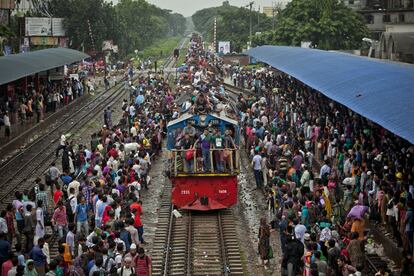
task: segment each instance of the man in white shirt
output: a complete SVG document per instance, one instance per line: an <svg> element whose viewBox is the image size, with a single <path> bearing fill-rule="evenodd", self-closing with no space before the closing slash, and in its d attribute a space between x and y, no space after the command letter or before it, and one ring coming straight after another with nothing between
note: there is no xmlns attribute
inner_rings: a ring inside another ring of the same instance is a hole
<svg viewBox="0 0 414 276"><path fill-rule="evenodd" d="M125 257L124 261L124 265L122 267L117 270L118 275L121 276L126 276L135 275L135 270L133 262L131 257Z"/></svg>
<svg viewBox="0 0 414 276"><path fill-rule="evenodd" d="M252 165L253 166L254 174L256 182L256 187L257 189L261 189L262 185L262 158L260 154L255 149L255 154L252 160L251 166Z"/></svg>
<svg viewBox="0 0 414 276"><path fill-rule="evenodd" d="M56 156L57 158L61 149L65 149L66 145L66 137L63 133L60 138L60 140L58 148L56 150Z"/></svg>
<svg viewBox="0 0 414 276"><path fill-rule="evenodd" d="M73 180L73 181L69 183L67 190L67 193L70 194L70 192L69 192L71 188L74 188L74 193L75 197L77 197L79 193L79 190L80 184L77 180Z"/></svg>

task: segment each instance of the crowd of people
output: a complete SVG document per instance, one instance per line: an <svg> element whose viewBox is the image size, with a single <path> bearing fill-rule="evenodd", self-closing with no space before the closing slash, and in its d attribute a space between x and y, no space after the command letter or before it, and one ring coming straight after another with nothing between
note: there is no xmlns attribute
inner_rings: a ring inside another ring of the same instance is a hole
<svg viewBox="0 0 414 276"><path fill-rule="evenodd" d="M14 199L1 214L0 223L0 261L3 275L112 275L129 276L133 274L140 275L151 275L152 264L151 257L145 254L144 224L141 218L146 203L141 194L143 189L149 189L151 180L149 173L152 162L161 151L161 144L165 131L167 117L171 117L171 106L163 100L172 93L166 81L160 75L150 75L133 80L136 84L127 87L134 99L140 97L145 99L139 102L124 100L122 106L122 117L119 123L112 125L112 106L104 111L104 126L96 133L92 135L90 143L76 144L63 134L56 150L57 157L61 154L61 167L54 161L46 172L44 179L37 178L32 189L22 192L16 192ZM58 256L52 258L49 245L53 241L54 246L58 245ZM54 239L44 231L50 226L53 230Z"/></svg>
<svg viewBox="0 0 414 276"><path fill-rule="evenodd" d="M368 237L368 224L382 226L384 230L392 234L399 247L404 248L403 273L407 273L407 268L413 254L413 232L414 222L413 203L414 147L398 137L287 75L267 68L259 70L232 70L229 74L234 85L255 92L255 96L240 96L238 102L241 120L244 124L244 132L246 149L251 157L257 188L265 191L271 217L272 227L279 230L283 258L282 265L284 273L288 275L360 275L365 266L365 244L372 242ZM266 264L269 257L269 242L270 232L264 220L260 227L259 253ZM383 268L376 275L387 275Z"/></svg>
<svg viewBox="0 0 414 276"><path fill-rule="evenodd" d="M93 79L83 78L80 80L73 78L69 78L62 81L50 81L40 84L37 90L33 84L29 85L27 90L8 94L1 103L0 108L0 127L4 127L5 136L8 140L11 134L11 128L13 124L18 124L23 125L28 122L34 122L38 123L44 120L46 113L56 112L56 110L65 106L87 93L93 93L95 90L95 84Z"/></svg>
<svg viewBox="0 0 414 276"><path fill-rule="evenodd" d="M341 105L336 103L291 77L268 68L259 71L234 69L229 74L234 85L255 93L240 95L236 104L240 113L228 115L241 122L245 148L250 157L257 189L265 193L271 221L264 218L260 221L258 250L262 264L267 268L273 255L270 239L271 227L279 231L282 259L282 275L362 275L365 264L365 245L370 242L367 225L378 225L393 235L397 244L404 249L404 264L411 263L414 253L413 243L414 223L413 199L414 149L410 144ZM167 122L178 117L182 111L205 113L213 110L219 112L228 110L218 100L224 92L219 80L211 71L221 71L220 62L208 55L191 63L192 57L203 54L197 42L192 40L187 60L191 68L178 79L178 91L187 85L197 87L191 101L193 109L185 103L179 107L175 101L177 97L164 78L153 73L133 80L132 70L128 70L128 79L124 84L130 98L123 100L121 121L113 125L112 106L104 110L104 126L92 136L90 143L75 144L62 134L55 156L62 152L61 169L53 162L43 178L37 178L33 189L16 193L13 201L0 214L0 262L3 275L60 275L152 275L152 259L145 254L144 223L141 219L145 202L141 190L150 188L149 172L153 161L160 153ZM197 134L193 125L187 124L173 146L187 151L199 143L203 171L210 171L209 150L213 147L226 148L235 146L231 130L221 135L213 127ZM42 95L27 98L31 106L40 98L48 106L41 109L54 111L57 102L64 104L83 93L82 84L74 82L67 86L62 96L53 90L49 101ZM213 157L215 169L219 171L227 169L222 155ZM53 239L58 245L58 256L52 258L49 246ZM184 170L193 170L192 158L186 158ZM55 238L45 233L46 227L52 227ZM378 270L377 275L387 275L385 267ZM403 265L402 272L407 274L407 266Z"/></svg>

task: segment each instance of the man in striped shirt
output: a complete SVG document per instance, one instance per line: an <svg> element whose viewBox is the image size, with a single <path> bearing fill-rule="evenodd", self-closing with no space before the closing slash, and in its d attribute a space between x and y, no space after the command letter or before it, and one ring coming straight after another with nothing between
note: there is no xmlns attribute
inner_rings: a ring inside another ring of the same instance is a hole
<svg viewBox="0 0 414 276"><path fill-rule="evenodd" d="M36 181L37 186L38 184L38 188L36 192L36 202L40 201L39 200L43 202L44 210L47 215L49 208L49 204L48 195L45 191L45 185L42 183L40 183L40 178L37 178Z"/></svg>

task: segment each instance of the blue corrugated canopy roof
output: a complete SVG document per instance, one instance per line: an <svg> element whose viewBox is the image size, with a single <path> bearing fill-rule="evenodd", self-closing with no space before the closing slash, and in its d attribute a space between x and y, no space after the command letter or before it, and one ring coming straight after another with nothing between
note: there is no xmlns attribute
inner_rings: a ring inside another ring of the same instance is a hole
<svg viewBox="0 0 414 276"><path fill-rule="evenodd" d="M281 46L262 46L248 50L247 54L288 74L325 95L335 101L346 106L354 111L414 144L414 65L398 63L335 52L304 48Z"/></svg>
<svg viewBox="0 0 414 276"><path fill-rule="evenodd" d="M0 57L0 84L5 84L29 75L48 70L76 62L89 57L87 54L76 50L65 48L50 48L42 50Z"/></svg>

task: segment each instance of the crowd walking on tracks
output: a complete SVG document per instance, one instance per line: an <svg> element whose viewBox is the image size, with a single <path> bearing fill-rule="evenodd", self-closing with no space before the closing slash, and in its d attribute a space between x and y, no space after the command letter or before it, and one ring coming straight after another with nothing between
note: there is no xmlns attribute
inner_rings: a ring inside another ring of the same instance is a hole
<svg viewBox="0 0 414 276"><path fill-rule="evenodd" d="M90 143L76 143L62 132L55 156L61 156L61 165L52 162L43 178L37 178L33 189L21 192L17 191L14 199L1 214L0 223L0 262L4 275L55 275L151 275L152 260L145 252L145 222L140 219L145 209L145 199L142 195L142 190L151 190L151 178L149 174L153 162L161 152L161 144L165 132L166 120L172 115L172 105L165 104L164 98L172 95L171 89L161 75L151 75L137 78L136 84L130 86L132 101L124 100L122 107L123 114L120 122L112 125L111 109L105 109L104 124L91 138ZM58 255L53 257L51 253L52 246L57 247ZM143 97L144 101L136 102L136 97ZM53 229L48 233L47 228Z"/></svg>
<svg viewBox="0 0 414 276"><path fill-rule="evenodd" d="M229 73L234 85L252 92L240 95L236 104L244 138L244 148L249 156L257 191L264 191L270 217L260 219L257 250L261 265L268 268L276 250L283 252L280 264L283 275L362 275L368 266L365 256L369 251L376 252L376 245L372 241L368 228L377 227L387 232L404 251L402 274L409 275L408 264L414 261L413 237L414 233L414 147L408 143L348 109L332 101L293 78L271 69L257 71L236 69ZM124 85L128 94L122 105L122 117L119 123L113 121L112 107L107 107L104 112L102 127L93 134L88 142L77 143L62 133L55 155L61 158L61 164L51 163L43 178L37 178L31 190L16 192L14 198L0 213L0 263L3 275L90 275L152 275L152 258L146 254L145 223L141 218L147 204L142 190L151 190L150 170L154 160L160 155L168 121L177 117L180 109L174 102L176 95L162 76L154 74L138 77L132 86L132 72ZM194 128L190 123L183 132L183 139L178 146L188 150L193 144ZM211 143L225 142L226 136L214 140L207 128L206 134L200 134L200 143L209 149ZM272 248L271 233L274 229L279 232L280 248ZM210 170L207 154L202 154L200 167L206 171ZM199 75L187 73L190 84L202 75L201 70ZM385 267L377 267L376 275L388 275ZM216 162L218 171L226 171L225 164ZM10 127L10 119L5 112L3 123ZM53 245L59 250L57 256L51 256ZM188 162L185 167L190 171L195 164ZM231 137L227 137L227 143L234 147ZM49 108L54 110L53 97Z"/></svg>

